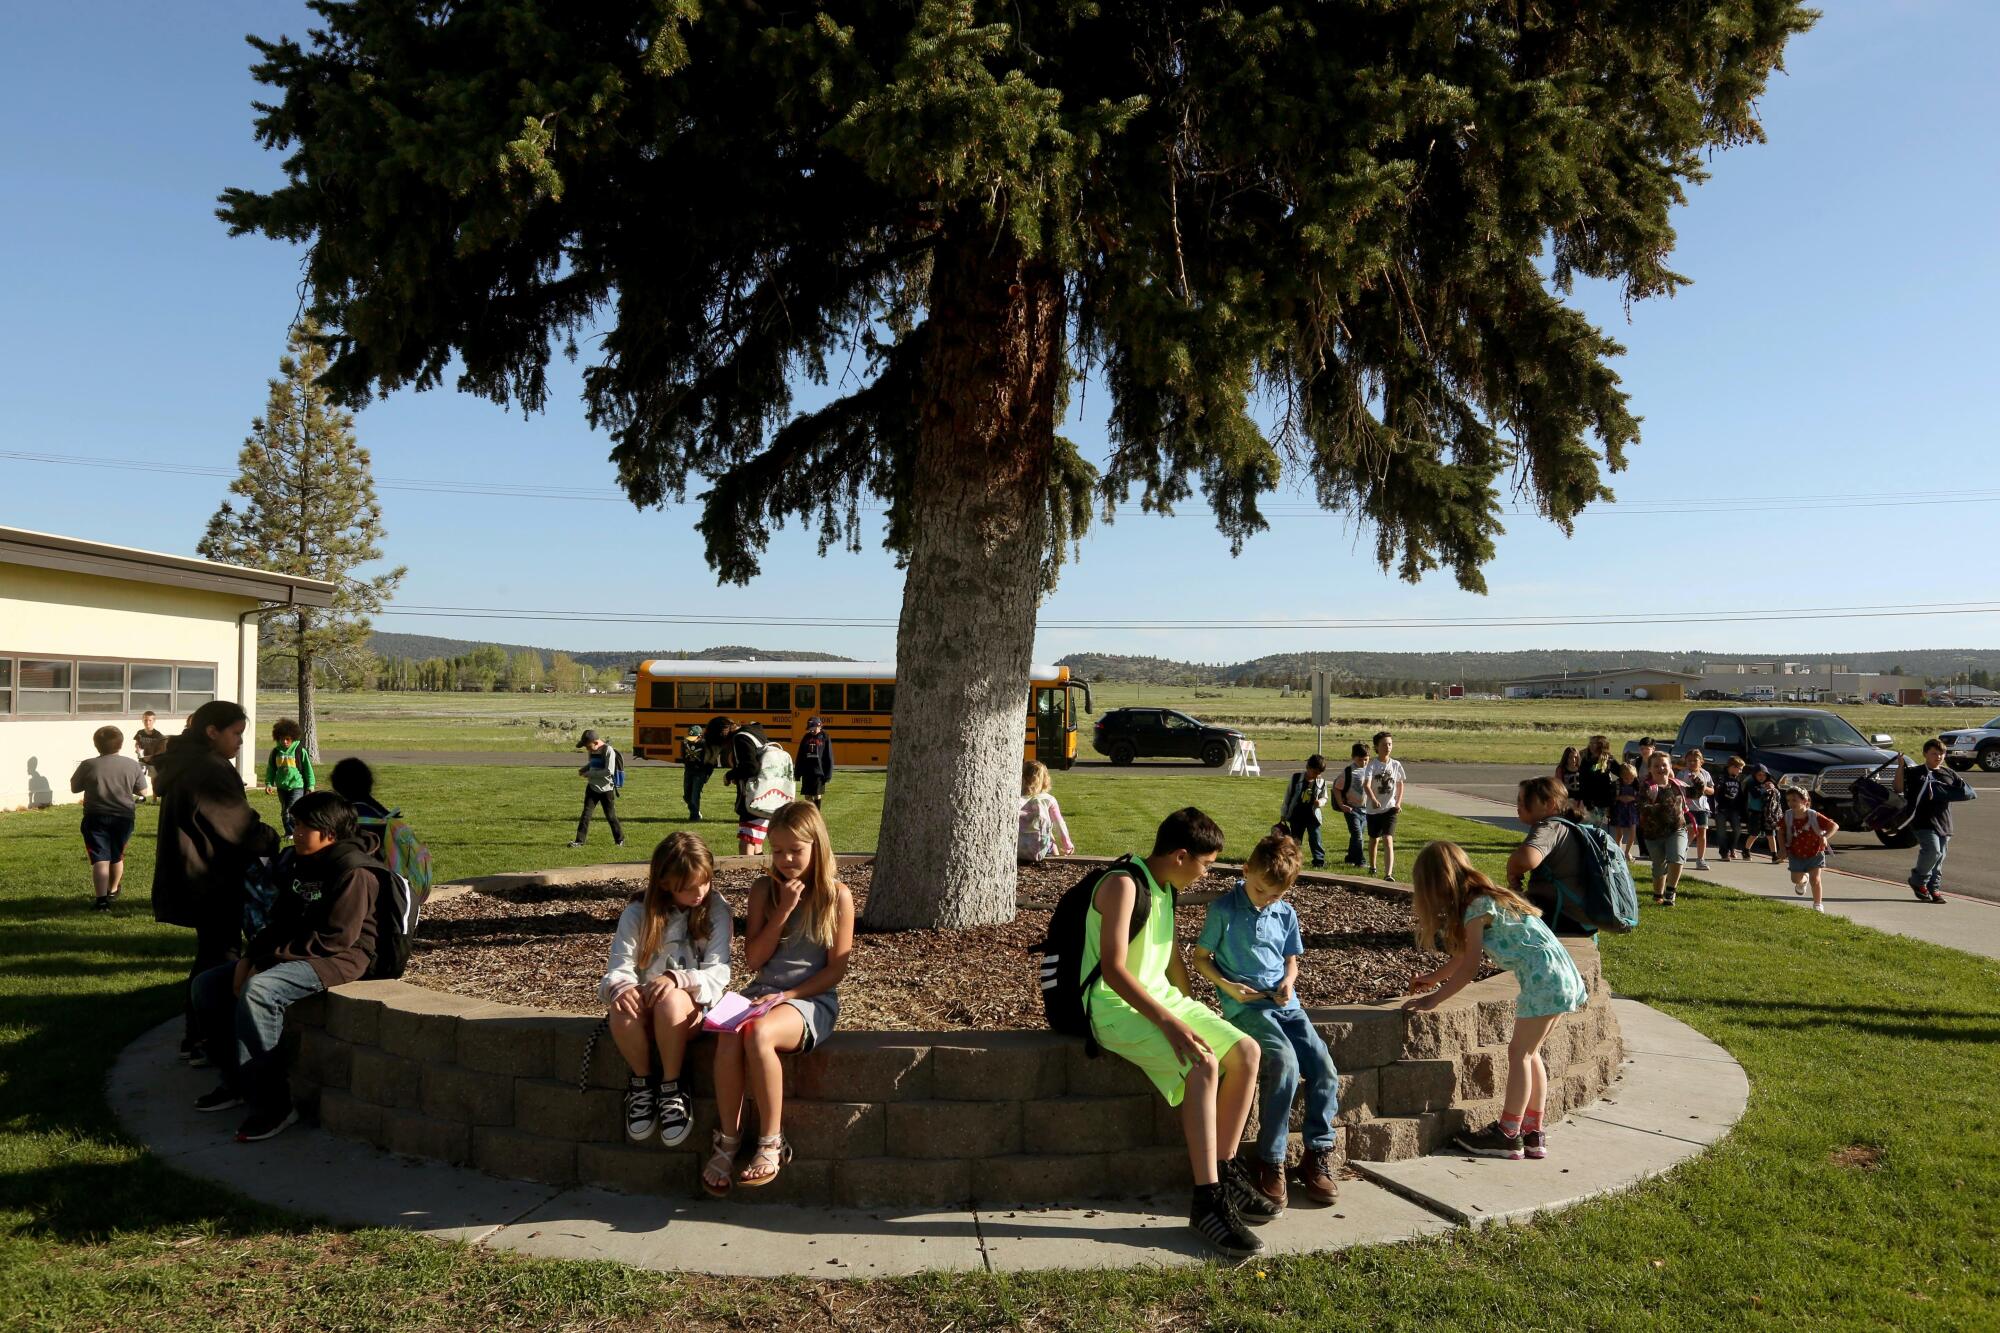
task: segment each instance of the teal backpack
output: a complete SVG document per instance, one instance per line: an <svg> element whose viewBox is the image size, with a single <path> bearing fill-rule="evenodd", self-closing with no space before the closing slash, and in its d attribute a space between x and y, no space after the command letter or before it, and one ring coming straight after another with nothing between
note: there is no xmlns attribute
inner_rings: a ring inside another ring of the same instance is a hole
<svg viewBox="0 0 2000 1333"><path fill-rule="evenodd" d="M1564 818L1559 820L1581 841L1582 884L1568 885L1556 880L1557 916L1567 915L1571 920L1591 930L1618 934L1629 933L1639 922L1638 898L1625 854L1604 828Z"/></svg>

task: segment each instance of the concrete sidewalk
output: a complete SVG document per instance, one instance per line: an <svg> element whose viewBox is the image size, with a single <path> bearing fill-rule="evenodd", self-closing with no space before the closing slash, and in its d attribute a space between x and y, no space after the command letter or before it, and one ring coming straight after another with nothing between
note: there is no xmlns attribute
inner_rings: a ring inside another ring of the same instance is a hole
<svg viewBox="0 0 2000 1333"><path fill-rule="evenodd" d="M233 1143L234 1113L197 1114L191 1102L214 1083L213 1073L188 1069L174 1056L181 1023L176 1017L125 1049L108 1076L107 1100L127 1131L172 1166L270 1205L346 1225L401 1227L431 1236L548 1258L615 1261L649 1269L750 1277L866 1278L927 1272L1156 1267L1210 1262L1214 1253L1186 1228L1185 1195L1066 1208L868 1211L725 1203L533 1184L391 1154L305 1126L260 1144ZM1728 1053L1677 1021L1630 1000L1613 1000L1629 1054L1619 1080L1603 1098L1552 1128L1547 1161L1509 1162L1446 1154L1400 1163L1358 1164L1330 1209L1299 1205L1260 1231L1269 1254L1319 1252L1446 1233L1457 1227L1527 1217L1630 1186L1697 1155L1740 1119L1747 1100L1748 1078Z"/></svg>
<svg viewBox="0 0 2000 1333"><path fill-rule="evenodd" d="M1826 912L1875 929L1989 958L2000 959L2000 905L1948 892L1946 906L1919 903L1905 883L1840 870L1837 850L1822 880ZM1762 858L1751 862L1710 860L1709 870L1694 871L1691 860L1684 876L1810 909L1810 898L1795 896L1784 862L1774 865ZM1510 804L1435 787L1411 785L1405 790L1408 804L1518 832L1524 831ZM1642 912L1652 906L1642 895Z"/></svg>

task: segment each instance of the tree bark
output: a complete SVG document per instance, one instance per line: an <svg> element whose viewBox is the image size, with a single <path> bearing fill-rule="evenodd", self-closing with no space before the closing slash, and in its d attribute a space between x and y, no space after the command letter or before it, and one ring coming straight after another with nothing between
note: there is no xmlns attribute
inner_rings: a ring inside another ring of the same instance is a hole
<svg viewBox="0 0 2000 1333"><path fill-rule="evenodd" d="M895 731L878 852L863 922L876 929L957 928L1009 921L1015 916L1017 819L1029 697L1029 673L1047 532L1046 496L1062 358L1063 300L1058 273L980 227L969 225L936 254L928 306L930 337L912 482L912 536L898 636Z"/></svg>
<svg viewBox="0 0 2000 1333"><path fill-rule="evenodd" d="M297 634L295 660L297 672L297 693L302 752L316 765L319 760L316 729L316 690L313 674L313 662L306 648L310 613L301 608L297 613Z"/></svg>

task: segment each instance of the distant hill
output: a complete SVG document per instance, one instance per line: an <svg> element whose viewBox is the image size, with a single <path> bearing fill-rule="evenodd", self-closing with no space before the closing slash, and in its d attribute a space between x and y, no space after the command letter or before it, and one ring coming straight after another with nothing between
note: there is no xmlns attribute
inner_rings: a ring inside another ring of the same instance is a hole
<svg viewBox="0 0 2000 1333"><path fill-rule="evenodd" d="M1760 661L1833 662L1860 671L1888 671L1941 680L1967 672L2000 673L2000 649L1938 649L1856 652L1746 652L1585 649L1548 649L1501 652L1403 653L1358 651L1274 654L1231 664L1208 664L1140 656L1079 653L1058 660L1086 680L1169 685L1299 684L1314 670L1328 670L1336 679L1358 685L1458 683L1477 688L1512 679L1559 672L1635 666L1698 673L1705 663Z"/></svg>
<svg viewBox="0 0 2000 1333"><path fill-rule="evenodd" d="M553 652L564 651L574 660L588 666L629 668L646 659L745 659L794 661L799 660L852 660L829 653L806 650L780 650L727 644L698 650L599 651L551 649L522 644L496 643L508 655L523 651L539 653L546 666ZM457 639L378 631L370 635L369 649L380 657L422 661L432 658L453 659L467 655L489 641Z"/></svg>

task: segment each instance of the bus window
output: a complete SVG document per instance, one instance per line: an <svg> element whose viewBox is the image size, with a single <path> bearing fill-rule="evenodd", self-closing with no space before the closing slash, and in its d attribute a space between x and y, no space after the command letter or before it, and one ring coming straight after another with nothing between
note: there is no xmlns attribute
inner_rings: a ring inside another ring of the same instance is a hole
<svg viewBox="0 0 2000 1333"><path fill-rule="evenodd" d="M873 703L873 711L882 714L888 714L892 712L895 687L891 684L877 684L872 687Z"/></svg>
<svg viewBox="0 0 2000 1333"><path fill-rule="evenodd" d="M827 682L820 685L820 712L831 713L847 711L843 694L843 687L840 683Z"/></svg>
<svg viewBox="0 0 2000 1333"><path fill-rule="evenodd" d="M649 694L649 707L659 711L674 708L675 683L668 681L651 682Z"/></svg>
<svg viewBox="0 0 2000 1333"><path fill-rule="evenodd" d="M763 711L765 706L764 698L765 688L763 682L746 682L741 684L739 696L741 708L746 711Z"/></svg>
<svg viewBox="0 0 2000 1333"><path fill-rule="evenodd" d="M812 710L817 706L816 699L816 687L809 683L801 683L796 686L794 706L800 710Z"/></svg>
<svg viewBox="0 0 2000 1333"><path fill-rule="evenodd" d="M791 708L791 687L789 682L770 682L765 685L766 695L766 707L770 712L788 712ZM809 695L811 687L802 687Z"/></svg>
<svg viewBox="0 0 2000 1333"><path fill-rule="evenodd" d="M712 700L713 706L719 710L730 710L736 708L737 691L735 682L715 682L713 686Z"/></svg>
<svg viewBox="0 0 2000 1333"><path fill-rule="evenodd" d="M676 690L677 707L681 709L706 710L710 707L710 688L708 682L690 682L684 681L678 683Z"/></svg>

